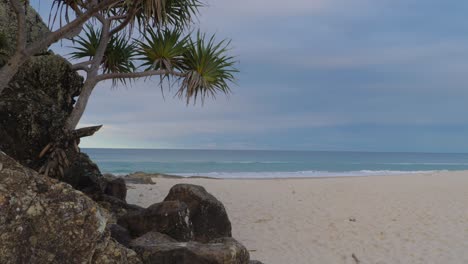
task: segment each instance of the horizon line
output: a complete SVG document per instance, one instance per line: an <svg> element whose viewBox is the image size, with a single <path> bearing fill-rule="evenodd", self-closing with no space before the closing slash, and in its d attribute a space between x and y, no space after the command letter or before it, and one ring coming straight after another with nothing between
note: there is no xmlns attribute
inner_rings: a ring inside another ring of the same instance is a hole
<svg viewBox="0 0 468 264"><path fill-rule="evenodd" d="M210 151L265 151L288 152L334 152L357 153L393 153L398 154L403 153L412 154L410 153L421 154L468 154L468 152L438 152L416 151L383 151L349 150L309 150L287 149L213 149L191 148L140 148L136 147L130 148L123 148L119 147L115 148L103 147L105 148L97 147L83 147L80 149L96 149L119 150L187 150Z"/></svg>

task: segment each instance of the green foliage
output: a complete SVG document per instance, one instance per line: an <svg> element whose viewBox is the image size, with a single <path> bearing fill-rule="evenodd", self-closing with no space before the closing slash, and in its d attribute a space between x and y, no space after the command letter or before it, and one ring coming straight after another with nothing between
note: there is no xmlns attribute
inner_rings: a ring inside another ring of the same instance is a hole
<svg viewBox="0 0 468 264"><path fill-rule="evenodd" d="M102 64L105 73L124 73L135 72L136 68L132 60L136 53L134 44L129 42L128 38L124 36L120 35L121 36L112 36L108 44Z"/></svg>
<svg viewBox="0 0 468 264"><path fill-rule="evenodd" d="M152 29L148 29L145 33L144 37L144 41L137 40L139 51L140 59L142 63L141 67L145 67L145 70L167 70L171 71L175 69L180 70L182 69L183 59L186 49L188 37L182 37L181 31L177 30L165 30L156 32Z"/></svg>
<svg viewBox="0 0 468 264"><path fill-rule="evenodd" d="M112 8L105 10L106 14L117 15L132 14L132 23L129 24L131 28L136 22L140 30L142 31L150 27L160 26L173 26L181 28L187 26L199 12L198 11L199 7L203 6L199 0L122 0L112 5ZM52 26L58 22L61 25L70 21L70 13L77 11L83 12L86 8L87 1L79 0L53 0L52 7L49 17L49 25Z"/></svg>
<svg viewBox="0 0 468 264"><path fill-rule="evenodd" d="M198 13L198 8L203 4L198 0L123 0L100 14L105 17L117 17L113 22L113 27L118 27L119 23L130 22L126 26L130 30L124 30L119 33L111 35L104 57L101 62L101 73L126 73L157 71L161 79L177 80L171 84L179 84L177 95L188 103L193 99L194 103L200 98L203 102L206 97L214 97L218 93L230 94L230 84L235 82L234 74L238 72L235 66L236 62L234 58L228 55L230 42L226 41L215 42L215 35L208 38L203 34L184 34L193 19ZM71 54L71 58L77 60L85 59L92 60L96 55L101 39L101 29L96 29L99 24L99 20L94 20L85 27L85 32L76 38L74 50ZM57 7L74 9L80 8L81 0L55 0ZM117 80L125 83L125 78L113 80L115 85ZM138 28L138 33L132 32L132 28ZM131 78L127 73L126 78ZM163 84L161 80L161 89Z"/></svg>
<svg viewBox="0 0 468 264"><path fill-rule="evenodd" d="M71 59L80 59L87 58L91 59L95 56L100 42L101 34L101 30L94 28L92 24L86 24L84 32L84 36L79 36L73 40L77 45L72 47L75 51L71 53Z"/></svg>
<svg viewBox="0 0 468 264"><path fill-rule="evenodd" d="M229 83L235 81L234 73L239 71L234 67L236 62L234 57L226 55L230 42L222 41L216 44L214 34L211 38L207 39L205 34L197 33L196 39L188 42L187 48L184 57L184 71L187 75L182 81L181 86L178 92L179 97L185 97L188 104L192 97L195 103L199 95L202 101L208 96L215 97L216 93L219 92L227 94L230 93Z"/></svg>
<svg viewBox="0 0 468 264"><path fill-rule="evenodd" d="M140 0L135 2L137 7L136 18L141 28L144 25L156 26L171 25L177 27L184 27L188 25L198 13L198 8L202 6L201 2L197 0Z"/></svg>
<svg viewBox="0 0 468 264"><path fill-rule="evenodd" d="M135 45L124 35L113 35L110 39L101 62L102 73L127 73L134 72L136 69L133 59L135 57L136 53ZM101 32L99 29L95 29L91 24L87 24L84 36L79 36L75 41L77 45L72 47L75 51L71 52L71 59L81 59L85 58L91 60L96 54L101 38ZM122 79L113 80L115 85L117 80L125 84L127 79L120 78Z"/></svg>

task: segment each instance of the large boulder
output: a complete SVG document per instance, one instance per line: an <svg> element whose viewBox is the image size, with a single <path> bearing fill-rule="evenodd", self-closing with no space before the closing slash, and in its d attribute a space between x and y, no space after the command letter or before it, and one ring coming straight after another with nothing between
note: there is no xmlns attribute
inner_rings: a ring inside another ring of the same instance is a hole
<svg viewBox="0 0 468 264"><path fill-rule="evenodd" d="M39 159L38 155L45 146L63 134L63 128L67 119L73 108L74 102L74 97L78 95L82 87L83 78L71 69L69 62L57 55L45 55L34 57L21 68L9 85L0 95L0 149L24 165L37 170L45 162Z"/></svg>
<svg viewBox="0 0 468 264"><path fill-rule="evenodd" d="M134 240L130 243L131 248L135 250L140 256L144 263L173 264L249 264L249 253L245 247L232 238L222 238L214 240L209 243L189 242L180 243L162 234L151 232L141 237Z"/></svg>
<svg viewBox="0 0 468 264"><path fill-rule="evenodd" d="M85 195L75 190L69 185L47 177L41 176L32 170L23 166L4 154L0 151L0 254L2 263L64 263L64 260L68 263L139 263L139 259L134 252L117 244L110 237L110 233L106 228L108 220L107 213L93 201Z"/></svg>
<svg viewBox="0 0 468 264"><path fill-rule="evenodd" d="M189 241L193 239L193 230L192 223L189 216L190 214L188 207L185 203L177 201L166 201L168 202L157 203L152 205L146 209L141 211L136 211L130 212L119 219L117 223L128 230L133 237L138 237L150 231L155 231L166 234L180 241Z"/></svg>
<svg viewBox="0 0 468 264"><path fill-rule="evenodd" d="M187 204L190 212L190 219L193 223L194 235L195 240L201 242L207 242L217 238L226 237L231 237L231 224L223 204L201 186L186 184L178 184L172 187L164 201L179 201Z"/></svg>

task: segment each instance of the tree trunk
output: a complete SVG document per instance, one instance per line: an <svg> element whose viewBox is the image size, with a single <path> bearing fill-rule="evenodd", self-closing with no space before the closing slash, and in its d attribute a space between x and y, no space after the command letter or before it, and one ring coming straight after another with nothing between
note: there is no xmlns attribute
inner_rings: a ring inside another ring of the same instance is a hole
<svg viewBox="0 0 468 264"><path fill-rule="evenodd" d="M67 120L65 128L70 131L75 130L87 106L88 102L93 90L97 83L95 80L87 80L84 84L84 85L77 101L71 114Z"/></svg>

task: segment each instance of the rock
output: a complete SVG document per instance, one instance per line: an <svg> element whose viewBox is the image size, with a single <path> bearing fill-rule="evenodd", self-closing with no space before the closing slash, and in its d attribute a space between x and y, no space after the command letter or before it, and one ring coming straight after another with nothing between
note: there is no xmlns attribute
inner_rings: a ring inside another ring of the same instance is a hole
<svg viewBox="0 0 468 264"><path fill-rule="evenodd" d="M4 165L0 175L0 254L2 263L63 263L66 259L66 263L92 263L115 263L139 263L139 259L134 252L115 243L110 237L110 232L105 229L108 222L107 213L88 197L66 184L50 178L41 176L32 170L22 166L11 158L0 152L0 163Z"/></svg>
<svg viewBox="0 0 468 264"><path fill-rule="evenodd" d="M172 238L167 235L157 232L151 231L136 239L132 240L129 244L130 247L142 247L151 246L168 243L178 243L178 241Z"/></svg>
<svg viewBox="0 0 468 264"><path fill-rule="evenodd" d="M73 162L70 167L65 170L65 175L61 180L70 184L75 188L87 194L97 202L106 201L112 205L107 209L112 208L111 212L117 212L122 208L115 207L115 205L125 208L127 207L125 200L126 199L127 189L125 182L122 178L116 177L110 174L102 175L97 165L91 160L87 154L83 153L80 153L74 157L72 155ZM115 201L117 200L107 197L114 197L121 201Z"/></svg>
<svg viewBox="0 0 468 264"><path fill-rule="evenodd" d="M141 172L136 172L125 176L124 178L125 182L135 184L155 184L155 183L152 178L152 175Z"/></svg>
<svg viewBox="0 0 468 264"><path fill-rule="evenodd" d="M251 264L263 264L263 263L257 260L252 260L248 263Z"/></svg>
<svg viewBox="0 0 468 264"><path fill-rule="evenodd" d="M0 0L0 34L4 35L8 41L7 49L6 50L8 54L13 54L16 43L17 22L16 15L12 11L8 0ZM26 39L28 44L41 38L45 35L50 32L47 27L42 20L38 13L32 8L29 5L27 9L26 22Z"/></svg>
<svg viewBox="0 0 468 264"><path fill-rule="evenodd" d="M112 215L112 222L116 222L117 220L130 212L140 212L145 210L145 209L139 206L126 203L126 202L115 197L106 195L104 194L100 194L102 195L93 195L92 198L102 207L108 210Z"/></svg>
<svg viewBox="0 0 468 264"><path fill-rule="evenodd" d="M186 203L190 211L190 220L192 221L193 225L195 240L201 242L207 242L213 239L223 237L231 237L231 224L223 204L201 186L186 184L178 184L172 187L164 201L178 201Z"/></svg>
<svg viewBox="0 0 468 264"><path fill-rule="evenodd" d="M166 234L179 241L188 241L193 239L193 228L190 220L188 207L185 203L177 201L169 201L165 202L154 204L142 211L131 212L118 219L118 224L129 230L130 234L134 237L138 237L150 231L154 231Z"/></svg>
<svg viewBox="0 0 468 264"><path fill-rule="evenodd" d="M76 157L72 157L73 161L69 168L65 170L64 176L61 180L68 183L78 190L90 195L101 194L105 193L108 181L103 177L97 165L91 160L87 154L83 153L79 153Z"/></svg>
<svg viewBox="0 0 468 264"><path fill-rule="evenodd" d="M132 250L123 246L120 244L110 239L107 243L102 243L97 247L92 259L89 263L96 264L123 264L121 263L130 264L142 264L140 257Z"/></svg>
<svg viewBox="0 0 468 264"><path fill-rule="evenodd" d="M123 178L115 177L109 175L105 175L106 186L104 192L107 195L115 197L124 201L126 200L127 190L126 184Z"/></svg>
<svg viewBox="0 0 468 264"><path fill-rule="evenodd" d="M131 246L140 256L144 263L177 264L249 264L249 253L245 247L232 238L223 238L212 241L207 244L196 242L188 242L182 243L178 242L164 241L157 237L155 241L147 237L143 239L137 239L131 242Z"/></svg>
<svg viewBox="0 0 468 264"><path fill-rule="evenodd" d="M108 226L111 233L111 237L115 239L116 241L125 246L128 247L132 239L128 231L128 230L117 224L112 224Z"/></svg>
<svg viewBox="0 0 468 264"><path fill-rule="evenodd" d="M57 55L43 55L33 57L24 65L20 69L8 86L0 95L0 149L10 156L24 165L37 170L45 161L37 157L44 147L52 141L62 135L65 122L74 107L74 97L78 95L83 85L83 78L71 69L68 61Z"/></svg>

